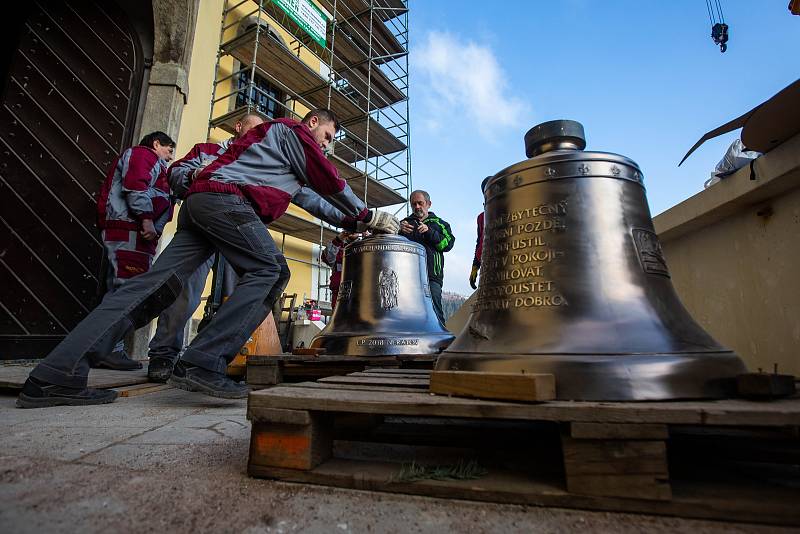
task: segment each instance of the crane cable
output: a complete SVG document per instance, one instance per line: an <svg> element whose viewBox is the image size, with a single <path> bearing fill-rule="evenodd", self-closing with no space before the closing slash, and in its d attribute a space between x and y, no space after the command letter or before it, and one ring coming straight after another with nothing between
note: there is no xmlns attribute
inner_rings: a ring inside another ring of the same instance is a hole
<svg viewBox="0 0 800 534"><path fill-rule="evenodd" d="M728 26L725 22L721 6L721 0L706 0L707 11L712 28L711 38L720 48L721 53L723 53L727 50L728 32Z"/></svg>

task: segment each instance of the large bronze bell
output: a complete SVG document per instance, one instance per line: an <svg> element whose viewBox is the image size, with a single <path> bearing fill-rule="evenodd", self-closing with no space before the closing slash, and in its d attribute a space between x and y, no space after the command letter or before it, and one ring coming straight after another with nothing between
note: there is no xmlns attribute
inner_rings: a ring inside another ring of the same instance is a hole
<svg viewBox="0 0 800 534"><path fill-rule="evenodd" d="M564 120L542 123L525 135L527 159L498 173L485 185L485 225L482 266L477 298L467 325L437 361L436 369L493 372L554 373L558 400L644 400L723 397L730 378L746 370L739 356L717 344L689 315L675 292L649 212L642 174L635 162L617 154L586 151L582 124Z"/></svg>
<svg viewBox="0 0 800 534"><path fill-rule="evenodd" d="M425 250L423 246L399 236L377 235L350 244L345 248L342 278L337 303L330 322L322 332L312 340L310 348L324 348L328 355L374 356L401 355L423 355L440 353L455 337L440 324L433 308L427 274Z"/></svg>

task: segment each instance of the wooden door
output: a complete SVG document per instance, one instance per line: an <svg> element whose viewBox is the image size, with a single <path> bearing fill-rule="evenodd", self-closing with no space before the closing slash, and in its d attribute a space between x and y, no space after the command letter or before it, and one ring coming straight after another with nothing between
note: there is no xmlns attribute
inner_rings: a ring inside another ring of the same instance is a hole
<svg viewBox="0 0 800 534"><path fill-rule="evenodd" d="M94 307L105 289L104 254L96 223L96 198L105 174L117 155L131 144L144 67L140 40L123 11L109 0L86 0L50 1L40 0L26 2L27 14L12 23L17 39L16 47L10 51L10 65L4 81L0 111L0 359L38 358L42 357Z"/></svg>

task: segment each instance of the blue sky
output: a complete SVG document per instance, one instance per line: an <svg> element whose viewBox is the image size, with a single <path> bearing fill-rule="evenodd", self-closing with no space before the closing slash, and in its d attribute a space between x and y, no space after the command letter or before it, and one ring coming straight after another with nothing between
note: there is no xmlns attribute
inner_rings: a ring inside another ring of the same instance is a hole
<svg viewBox="0 0 800 534"><path fill-rule="evenodd" d="M475 243L475 216L483 209L479 186L482 179L524 158L523 134L536 123L559 118L577 119L584 125L589 150L616 152L636 160L643 170L653 216L697 193L738 132L707 142L680 167L676 164L701 135L761 103L800 76L800 17L789 14L786 0L721 0L726 23L731 27L728 51L722 55L711 39L705 0L640 1L624 0L474 1L410 0L412 171L414 186L431 192L434 212L452 224L457 244L446 256L444 289L469 295L468 275Z"/></svg>

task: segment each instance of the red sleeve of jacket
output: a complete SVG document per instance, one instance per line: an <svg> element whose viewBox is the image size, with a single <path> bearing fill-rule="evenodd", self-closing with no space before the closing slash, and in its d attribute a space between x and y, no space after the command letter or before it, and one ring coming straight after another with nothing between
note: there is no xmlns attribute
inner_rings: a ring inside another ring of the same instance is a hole
<svg viewBox="0 0 800 534"><path fill-rule="evenodd" d="M138 147L134 147L127 162L123 169L122 184L124 189L135 191L146 191L150 188L151 172L158 158L154 152L145 148L143 150Z"/></svg>
<svg viewBox="0 0 800 534"><path fill-rule="evenodd" d="M480 266L481 262L482 252L482 247L484 232L484 212L481 212L477 218L477 236L476 247L474 255L473 265Z"/></svg>
<svg viewBox="0 0 800 534"><path fill-rule="evenodd" d="M126 202L132 215L138 220L153 219L155 215L153 210L152 201L146 193L151 189L152 172L154 167L158 162L158 157L153 150L146 147L137 146L130 149L130 153L123 167L121 180Z"/></svg>
<svg viewBox="0 0 800 534"><path fill-rule="evenodd" d="M303 147L306 163L306 176L311 187L321 195L331 195L343 191L346 184L345 180L339 178L338 171L334 165L327 159L307 128L304 124L291 121L295 124L286 124L295 132Z"/></svg>
<svg viewBox="0 0 800 534"><path fill-rule="evenodd" d="M192 165L193 161L200 159L204 153L201 148L204 144L195 144L189 152L184 157L174 161L171 163L168 169L168 176L171 180L174 172L182 169L185 167L192 167L192 171L197 166Z"/></svg>

